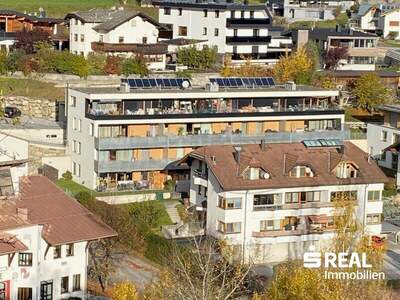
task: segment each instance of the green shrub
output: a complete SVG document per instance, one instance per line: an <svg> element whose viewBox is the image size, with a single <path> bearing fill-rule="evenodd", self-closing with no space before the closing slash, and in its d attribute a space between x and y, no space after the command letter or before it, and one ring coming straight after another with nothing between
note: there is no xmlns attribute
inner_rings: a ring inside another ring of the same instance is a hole
<svg viewBox="0 0 400 300"><path fill-rule="evenodd" d="M197 50L195 46L187 48L179 48L177 52L177 62L187 66L191 69L204 70L214 68L217 61L217 50L215 47L211 48L209 47L205 47L201 50Z"/></svg>
<svg viewBox="0 0 400 300"><path fill-rule="evenodd" d="M176 77L181 78L185 78L192 79L192 72L189 70L182 70L175 72Z"/></svg>
<svg viewBox="0 0 400 300"><path fill-rule="evenodd" d="M81 191L74 195L74 198L81 204L85 206L86 206L90 205L94 200L95 202L95 197L90 193L85 191Z"/></svg>
<svg viewBox="0 0 400 300"><path fill-rule="evenodd" d="M145 238L145 250L144 254L146 258L150 259L152 261L162 265L166 263L165 259L168 257L171 257L172 251L172 242L161 236L157 235L153 233L149 233Z"/></svg>
<svg viewBox="0 0 400 300"><path fill-rule="evenodd" d="M91 74L96 75L101 75L105 74L104 69L104 68L106 64L107 56L103 54L96 54L90 53L87 58L87 59L89 66L90 64Z"/></svg>
<svg viewBox="0 0 400 300"><path fill-rule="evenodd" d="M62 174L62 178L65 180L72 180L72 173L70 171L66 171L66 172Z"/></svg>
<svg viewBox="0 0 400 300"><path fill-rule="evenodd" d="M0 74L3 75L7 73L7 55L6 51L1 50L0 53Z"/></svg>
<svg viewBox="0 0 400 300"><path fill-rule="evenodd" d="M19 70L20 61L21 61L26 54L24 50L20 49L16 50L15 50L8 54L6 62L6 64L8 72L14 73Z"/></svg>
<svg viewBox="0 0 400 300"><path fill-rule="evenodd" d="M122 65L122 73L126 76L132 75L133 74L137 74L142 76L146 76L149 72L147 66L145 62L142 58L138 57L133 57L135 58L127 58L123 60Z"/></svg>

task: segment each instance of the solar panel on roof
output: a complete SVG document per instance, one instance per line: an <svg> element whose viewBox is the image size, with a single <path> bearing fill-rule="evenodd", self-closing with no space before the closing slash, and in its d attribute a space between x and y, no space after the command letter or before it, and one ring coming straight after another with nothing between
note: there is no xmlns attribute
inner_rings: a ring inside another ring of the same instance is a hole
<svg viewBox="0 0 400 300"><path fill-rule="evenodd" d="M155 79L149 79L150 85L153 87L157 87L157 83Z"/></svg>
<svg viewBox="0 0 400 300"><path fill-rule="evenodd" d="M137 87L143 87L143 83L142 79L136 79L134 80Z"/></svg>
<svg viewBox="0 0 400 300"><path fill-rule="evenodd" d="M342 141L341 141L337 139L319 139L317 140L304 140L303 143L307 148L318 147L338 147L342 145L343 144Z"/></svg>
<svg viewBox="0 0 400 300"><path fill-rule="evenodd" d="M238 87L243 86L243 83L241 78L235 78L236 84Z"/></svg>
<svg viewBox="0 0 400 300"><path fill-rule="evenodd" d="M244 85L249 86L250 84L249 79L247 78L242 78L242 83L243 81Z"/></svg>
<svg viewBox="0 0 400 300"><path fill-rule="evenodd" d="M149 79L143 79L142 82L143 82L143 86L146 87L150 87L150 84Z"/></svg>
<svg viewBox="0 0 400 300"><path fill-rule="evenodd" d="M185 79L179 78L177 79L176 79L178 86L182 86L182 84L184 80Z"/></svg>
<svg viewBox="0 0 400 300"><path fill-rule="evenodd" d="M236 82L234 78L229 78L229 82L230 86L235 87L236 86Z"/></svg>
<svg viewBox="0 0 400 300"><path fill-rule="evenodd" d="M222 78L217 78L216 81L217 84L222 87L224 86L224 82Z"/></svg>
<svg viewBox="0 0 400 300"><path fill-rule="evenodd" d="M258 86L262 86L263 84L261 80L261 78L255 78L256 83Z"/></svg>
<svg viewBox="0 0 400 300"><path fill-rule="evenodd" d="M261 78L261 81L264 86L269 86L268 78Z"/></svg>
<svg viewBox="0 0 400 300"><path fill-rule="evenodd" d="M249 78L249 81L251 86L256 85L256 83L255 78Z"/></svg>
<svg viewBox="0 0 400 300"><path fill-rule="evenodd" d="M171 87L171 84L169 79L164 79L164 83L165 87Z"/></svg>
<svg viewBox="0 0 400 300"><path fill-rule="evenodd" d="M272 79L274 78L268 77L267 80L270 86L274 86L275 84L274 80Z"/></svg>

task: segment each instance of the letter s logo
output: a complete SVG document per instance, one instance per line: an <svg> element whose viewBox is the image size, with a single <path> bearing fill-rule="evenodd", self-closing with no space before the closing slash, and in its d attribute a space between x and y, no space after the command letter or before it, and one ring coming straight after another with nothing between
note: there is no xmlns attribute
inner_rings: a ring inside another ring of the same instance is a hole
<svg viewBox="0 0 400 300"><path fill-rule="evenodd" d="M309 268L317 268L321 267L321 253L319 252L305 252L303 256L303 263L304 267Z"/></svg>

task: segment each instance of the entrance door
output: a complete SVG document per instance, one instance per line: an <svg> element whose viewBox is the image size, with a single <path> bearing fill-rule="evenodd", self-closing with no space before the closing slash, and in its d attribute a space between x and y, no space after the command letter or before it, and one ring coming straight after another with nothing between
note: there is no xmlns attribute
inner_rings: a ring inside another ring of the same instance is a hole
<svg viewBox="0 0 400 300"><path fill-rule="evenodd" d="M18 300L32 300L32 288L27 288L21 287L23 288L18 288Z"/></svg>
<svg viewBox="0 0 400 300"><path fill-rule="evenodd" d="M41 300L53 300L53 281L44 281L42 282L41 283Z"/></svg>

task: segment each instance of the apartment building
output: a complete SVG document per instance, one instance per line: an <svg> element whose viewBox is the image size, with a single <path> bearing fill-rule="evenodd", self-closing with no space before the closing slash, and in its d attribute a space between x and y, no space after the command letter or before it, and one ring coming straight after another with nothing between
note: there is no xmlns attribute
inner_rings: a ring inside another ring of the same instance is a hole
<svg viewBox="0 0 400 300"><path fill-rule="evenodd" d="M347 28L342 28L338 26L335 28L315 28L308 30L293 30L284 34L287 35L292 36L294 45L300 47L310 41L318 43L323 50L327 51L332 48L339 47L344 47L348 49L348 57L340 61L337 70L371 71L375 70L375 63L377 62L378 50L377 45L379 37L373 34L363 32Z"/></svg>
<svg viewBox="0 0 400 300"><path fill-rule="evenodd" d="M400 142L400 105L394 104L389 104L376 107L383 113L384 119L383 124L377 123L368 123L367 128L367 138L369 150L371 154L377 161L380 166L393 171L397 174L396 178L398 187L400 184L400 174L398 153Z"/></svg>
<svg viewBox="0 0 400 300"><path fill-rule="evenodd" d="M140 12L132 11L126 11L122 9L93 9L88 11L80 11L67 14L65 19L69 20L70 30L70 50L72 53L79 54L86 56L90 53L97 52L123 56L141 55L147 60L148 66L152 69L164 69L167 50L167 45L158 42L159 35L167 29L150 17Z"/></svg>
<svg viewBox="0 0 400 300"><path fill-rule="evenodd" d="M236 144L257 142L262 137L293 139L291 132L299 132L303 134L313 134L340 135L345 114L335 103L339 91L291 84L287 85L275 85L273 78L213 78L207 86L194 86L186 79L147 78L122 81L121 86L99 87L82 87L70 88L67 95L68 101L67 115L68 121L67 133L68 147L72 162L71 168L74 180L92 189L114 189L139 183L152 188L162 188L168 176L178 179L188 178L188 172L174 163L199 146L219 144ZM287 135L278 137L279 132Z"/></svg>
<svg viewBox="0 0 400 300"><path fill-rule="evenodd" d="M386 177L372 159L356 146L348 142L329 139L316 139L293 143L264 143L245 145L210 146L198 148L181 161L191 165L191 178L190 201L196 208L200 222L204 226L206 234L225 241L232 246L235 254L255 263L273 263L302 258L303 253L313 246L317 251L329 245L335 233L333 218L335 211L335 202L341 195L353 203L357 220L363 225L369 235L380 235L382 207L381 195Z"/></svg>
<svg viewBox="0 0 400 300"><path fill-rule="evenodd" d="M242 63L244 57L249 57L260 63L274 63L281 55L290 51L291 47L291 40L283 37L277 38L269 33L272 27L272 17L266 5L257 4L239 3L227 0L227 1L165 0L155 0L152 4L159 8L159 22L172 27L172 34L173 38L181 38L207 41L208 46L217 48L218 53L222 55L231 55L233 63Z"/></svg>
<svg viewBox="0 0 400 300"><path fill-rule="evenodd" d="M383 4L364 4L360 6L358 13L354 16L354 20L355 20L359 28L367 32L375 33L384 37L385 38L389 38L400 39L400 3L385 3Z"/></svg>
<svg viewBox="0 0 400 300"><path fill-rule="evenodd" d="M19 193L6 195L2 194L0 202L0 212L1 216L0 225L0 299L11 300L51 299L70 299L74 297L85 299L86 295L88 255L87 245L91 241L115 236L115 232L105 224L99 221L76 201L68 196L47 178L42 176L20 177ZM2 175L1 189L11 182L12 178Z"/></svg>

